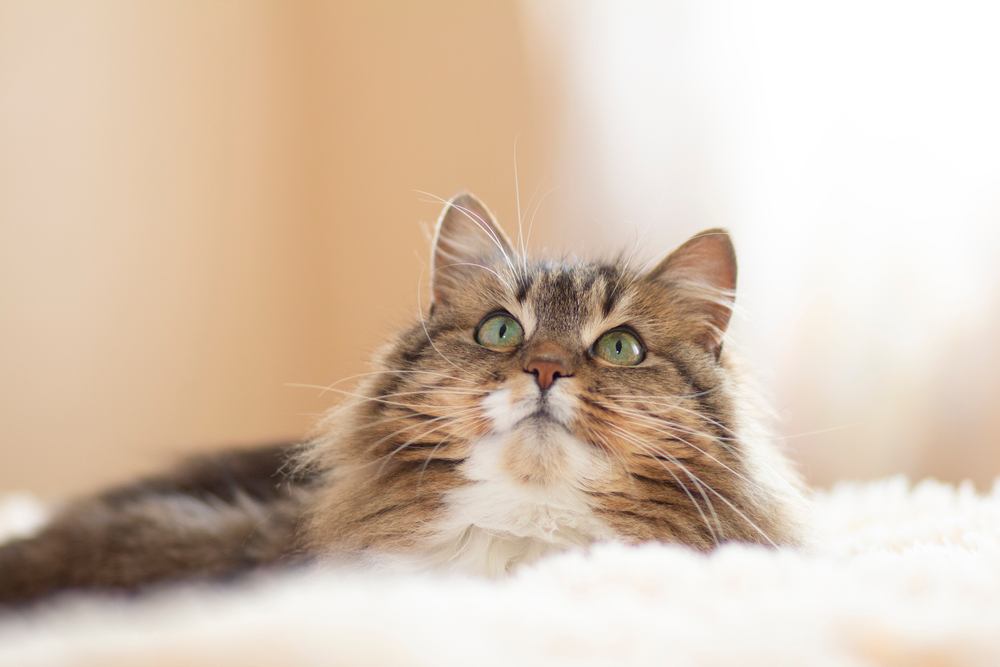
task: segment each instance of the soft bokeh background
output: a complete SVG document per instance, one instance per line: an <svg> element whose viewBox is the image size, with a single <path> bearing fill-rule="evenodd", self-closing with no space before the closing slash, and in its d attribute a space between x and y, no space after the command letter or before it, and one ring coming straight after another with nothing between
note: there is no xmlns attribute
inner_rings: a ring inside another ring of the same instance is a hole
<svg viewBox="0 0 1000 667"><path fill-rule="evenodd" d="M515 154L523 215L534 219L530 246L586 254L636 247L643 259L659 255L698 229L719 224L734 230L741 259L740 315L732 333L773 400L781 436L814 484L893 473L987 482L1000 473L1000 90L996 83L1000 13L986 2L621 2L261 2L0 0L0 487L62 497L160 467L182 453L226 445L301 438L334 396L294 385L322 385L365 370L368 353L426 302L426 226L436 217L439 197L467 188L478 192L515 231Z"/></svg>

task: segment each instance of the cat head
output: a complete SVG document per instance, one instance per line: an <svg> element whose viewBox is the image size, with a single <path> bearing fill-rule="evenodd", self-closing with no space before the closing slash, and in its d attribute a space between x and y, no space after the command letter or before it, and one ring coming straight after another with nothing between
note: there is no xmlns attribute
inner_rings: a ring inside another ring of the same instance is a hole
<svg viewBox="0 0 1000 667"><path fill-rule="evenodd" d="M334 435L319 439L316 450L338 481L312 524L320 542L355 542L355 548L415 549L449 525L525 537L533 527L511 525L534 510L520 505L529 497L578 514L543 529L554 540L583 541L610 536L628 541L667 540L707 549L727 539L776 544L792 540L786 504L795 493L794 479L770 445L749 434L747 400L724 344L736 289L736 256L728 232L716 228L694 236L650 269L641 270L624 261L600 262L531 260L518 250L482 203L467 193L449 200L438 221L433 248L432 302L426 317L397 337L380 358L378 371L362 389L362 398L330 420ZM496 508L505 505L520 508L510 516ZM350 535L366 534L363 545Z"/></svg>

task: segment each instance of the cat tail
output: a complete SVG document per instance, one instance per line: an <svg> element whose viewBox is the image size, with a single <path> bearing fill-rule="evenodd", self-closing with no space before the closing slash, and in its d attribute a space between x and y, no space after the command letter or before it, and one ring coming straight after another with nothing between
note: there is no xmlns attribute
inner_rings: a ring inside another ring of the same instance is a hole
<svg viewBox="0 0 1000 667"><path fill-rule="evenodd" d="M154 477L77 502L59 514L35 536L0 545L0 607L30 602L59 592L77 590L134 591L153 584L184 580L208 580L224 578L268 565L296 560L298 526L309 479L291 477L284 469L295 447L278 445L243 451L236 450L193 459L170 473Z"/></svg>

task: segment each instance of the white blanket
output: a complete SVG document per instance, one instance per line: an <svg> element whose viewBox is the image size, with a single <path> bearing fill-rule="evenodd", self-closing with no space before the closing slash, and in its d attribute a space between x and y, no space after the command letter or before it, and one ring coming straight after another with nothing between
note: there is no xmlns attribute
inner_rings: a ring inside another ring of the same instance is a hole
<svg viewBox="0 0 1000 667"><path fill-rule="evenodd" d="M680 548L657 545L634 548L606 544L590 552L553 557L501 581L433 577L377 578L344 571L306 571L250 581L235 588L173 590L130 602L83 598L63 600L28 615L0 618L0 665L186 666L411 665L445 666L598 665L1000 665L1000 481L988 495L927 481L912 487L899 478L874 483L843 485L815 498L815 544L799 552L728 546L707 557ZM23 499L0 502L0 530L22 529L37 520L37 508Z"/></svg>

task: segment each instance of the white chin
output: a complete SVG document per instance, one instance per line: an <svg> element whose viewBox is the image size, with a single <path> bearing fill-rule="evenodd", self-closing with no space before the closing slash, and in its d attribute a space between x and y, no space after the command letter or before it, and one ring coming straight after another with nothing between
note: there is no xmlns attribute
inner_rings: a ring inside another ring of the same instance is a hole
<svg viewBox="0 0 1000 667"><path fill-rule="evenodd" d="M567 389L556 384L544 397L535 389L527 397L519 397L515 400L511 389L505 388L494 391L483 400L483 410L492 421L494 432L498 434L509 433L525 428L545 430L551 426L562 426L565 430L573 421L575 400Z"/></svg>
<svg viewBox="0 0 1000 667"><path fill-rule="evenodd" d="M524 419L516 425L514 432L522 434L534 434L540 436L546 436L564 433L569 433L567 426L561 421L557 419L551 414L547 412L543 414L534 414Z"/></svg>

